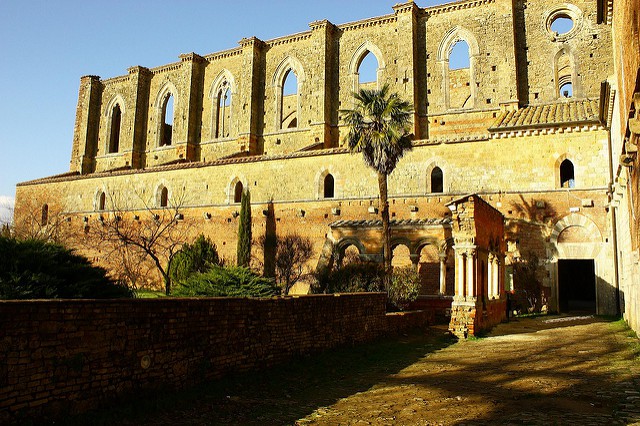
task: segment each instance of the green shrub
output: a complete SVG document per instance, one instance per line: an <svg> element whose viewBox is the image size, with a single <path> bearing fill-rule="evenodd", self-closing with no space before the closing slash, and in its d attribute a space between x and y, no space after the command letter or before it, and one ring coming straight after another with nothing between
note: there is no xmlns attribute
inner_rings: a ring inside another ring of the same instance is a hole
<svg viewBox="0 0 640 426"><path fill-rule="evenodd" d="M220 297L270 297L280 293L275 283L272 279L261 277L249 269L242 267L230 267L212 266L207 272L193 274L185 281L180 283L174 288L173 295L184 297L199 297L203 296Z"/></svg>
<svg viewBox="0 0 640 426"><path fill-rule="evenodd" d="M85 257L76 254L62 246L37 240L28 240L22 241L5 237L0 237L0 299L40 299L63 298L110 298L133 297L130 289L124 285L114 282L108 278L105 269L93 266Z"/></svg>
<svg viewBox="0 0 640 426"><path fill-rule="evenodd" d="M418 295L420 287L420 281L418 273L413 267L408 266L406 267L394 268L389 285L388 291L388 303L393 307L400 310L406 309L412 301L416 299Z"/></svg>
<svg viewBox="0 0 640 426"><path fill-rule="evenodd" d="M172 282L179 283L184 281L194 274L207 272L212 266L219 265L223 263L218 254L216 246L211 240L203 235L199 235L196 239L193 244L184 244L180 251L175 254L169 268L169 275Z"/></svg>
<svg viewBox="0 0 640 426"><path fill-rule="evenodd" d="M328 273L320 274L316 275L316 282L312 287L312 292L317 293L341 293L364 292L377 292L384 291L384 268L382 264L370 262L353 262L345 265L338 269L334 269Z"/></svg>
<svg viewBox="0 0 640 426"><path fill-rule="evenodd" d="M248 267L251 259L252 231L251 223L252 225L251 208L250 193L248 189L243 191L241 197L241 205L238 228L237 257L237 266Z"/></svg>

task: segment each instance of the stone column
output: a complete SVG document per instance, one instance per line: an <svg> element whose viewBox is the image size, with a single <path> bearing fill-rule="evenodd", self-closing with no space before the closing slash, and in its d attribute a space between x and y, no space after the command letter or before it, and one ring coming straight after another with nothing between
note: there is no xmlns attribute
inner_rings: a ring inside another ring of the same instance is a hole
<svg viewBox="0 0 640 426"><path fill-rule="evenodd" d="M502 297L501 296L503 292L504 284L504 269L501 265L502 263L500 259L496 257L496 284L497 286L496 293L498 297Z"/></svg>
<svg viewBox="0 0 640 426"><path fill-rule="evenodd" d="M85 76L81 78L77 105L73 139L72 154L70 166L70 171L84 174L93 173L95 170L95 159L97 150L101 100L103 86L98 76Z"/></svg>
<svg viewBox="0 0 640 426"><path fill-rule="evenodd" d="M262 148L258 142L263 131L264 119L264 70L264 42L255 37L241 39L239 43L242 49L242 67L239 81L244 82L238 88L238 96L232 102L240 101L247 105L247 108L240 108L236 117L238 136L237 140L240 151L248 151L250 155L256 155L262 153Z"/></svg>
<svg viewBox="0 0 640 426"><path fill-rule="evenodd" d="M456 257L455 280L456 284L455 289L455 296L461 298L465 297L465 281L466 275L465 270L466 262L465 258L465 254L460 252L456 251Z"/></svg>
<svg viewBox="0 0 640 426"><path fill-rule="evenodd" d="M468 250L466 257L466 261L467 265L466 276L467 281L466 284L467 290L466 294L467 298L473 297L477 297L476 280L476 254L474 250Z"/></svg>
<svg viewBox="0 0 640 426"><path fill-rule="evenodd" d="M440 283L439 294L442 295L446 294L446 255L442 255L441 257L440 255Z"/></svg>
<svg viewBox="0 0 640 426"><path fill-rule="evenodd" d="M417 271L418 271L420 256L420 254L411 254L409 255L413 268Z"/></svg>
<svg viewBox="0 0 640 426"><path fill-rule="evenodd" d="M487 281L488 293L487 295L490 300L495 296L494 283L495 276L494 265L495 256L490 253L488 257L487 274Z"/></svg>

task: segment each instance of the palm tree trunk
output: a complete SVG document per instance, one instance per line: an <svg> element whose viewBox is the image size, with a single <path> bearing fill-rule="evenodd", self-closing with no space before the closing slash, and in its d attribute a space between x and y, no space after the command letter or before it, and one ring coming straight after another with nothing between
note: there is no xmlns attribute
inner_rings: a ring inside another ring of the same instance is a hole
<svg viewBox="0 0 640 426"><path fill-rule="evenodd" d="M382 233L383 255L384 266L387 273L391 272L391 257L390 234L389 204L387 196L387 175L383 173L378 173L378 179L380 199L380 207L382 222Z"/></svg>

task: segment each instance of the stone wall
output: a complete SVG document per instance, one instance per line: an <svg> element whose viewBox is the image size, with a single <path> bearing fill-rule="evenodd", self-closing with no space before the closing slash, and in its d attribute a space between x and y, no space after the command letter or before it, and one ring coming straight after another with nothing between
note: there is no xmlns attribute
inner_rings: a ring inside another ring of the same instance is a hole
<svg viewBox="0 0 640 426"><path fill-rule="evenodd" d="M277 364L293 357L310 354L338 346L366 342L390 332L398 332L413 327L424 327L433 317L428 312L385 315L385 294L376 293L265 299L176 299L89 301L0 301L0 422L30 418L52 418L80 412L138 392L166 388L183 388L233 372L257 370Z"/></svg>
<svg viewBox="0 0 640 426"><path fill-rule="evenodd" d="M609 210L609 131L600 121L598 105L601 83L614 72L610 24L598 21L598 0L578 0L568 3L516 0L465 0L423 9L412 2L396 5L391 14L340 25L324 21L311 22L308 31L264 41L253 38L242 39L237 47L207 55L182 54L177 62L154 68L130 67L127 75L103 80L93 75L81 78L70 174L19 184L16 193L16 224L46 204L60 212L65 228L76 234L88 226L97 226L99 215L110 214L114 207L97 208L98 195L103 192L133 214L148 205L157 208L158 191L166 186L171 200L184 199L184 223L193 234L203 233L212 238L226 258L234 259L238 205L232 201L236 182L251 190L254 209L254 235L260 235L266 224L262 212L271 199L275 205L277 233L298 232L312 238L318 255L329 224L336 220L364 220L374 218L368 209L377 205L377 178L358 156L351 156L341 147L339 110L352 106L351 92L358 88L358 66L366 54L373 54L379 63L378 80L367 88L389 83L392 90L414 104L414 146L389 177L391 219L442 218L449 214L446 203L465 194L478 193L507 218L506 233L513 255L533 249L550 265L545 283L554 295L557 278L553 265L557 248L547 241L553 229L569 215L577 213L596 225L596 235L604 246L596 261L602 287L615 288L614 237ZM462 108L453 107L448 89L459 71L448 72L450 48L460 41L468 42L470 55L469 80L470 101ZM171 93L176 101L171 146L158 146L162 100ZM230 87L229 137L216 136L217 95L222 87ZM114 104L122 106L121 152L106 153ZM566 54L575 96L567 101L559 93L558 57ZM560 187L560 164L566 159L574 165L575 188ZM299 95L282 100L280 88L288 72L296 75ZM572 17L574 27L564 36L549 30L554 17ZM437 166L443 171L443 193L431 194L430 173ZM298 112L298 127L283 129L279 127L282 110ZM335 197L324 199L323 182L328 173L335 178ZM104 253L97 252L90 255L99 262ZM518 115L512 120L504 118L513 113ZM632 183L637 187L637 168ZM611 311L607 301L603 313Z"/></svg>
<svg viewBox="0 0 640 426"><path fill-rule="evenodd" d="M611 131L613 149L613 179L612 210L617 227L619 285L622 298L621 310L625 319L634 330L640 334L640 214L640 157L637 153L637 146L640 142L640 135L637 130L633 132L631 128L632 120L640 125L639 105L633 105L633 93L640 93L640 4L633 0L622 0L613 2L604 2L607 9L603 10L604 19L613 25L613 52L615 68L615 80L611 81L614 103ZM631 168L621 164L621 160L631 158Z"/></svg>
<svg viewBox="0 0 640 426"><path fill-rule="evenodd" d="M486 135L486 129L504 105L519 106L561 101L556 57L563 52L569 59L575 98L598 98L601 82L610 75L612 66L611 27L597 23L596 0L581 0L555 6L540 1L466 0L455 4L422 9L412 2L394 6L392 14L341 25L319 20L309 24L310 30L265 41L254 38L240 40L239 47L202 56L193 53L180 55L177 62L149 69L139 66L129 68L127 75L101 80L97 77L83 77L80 84L71 171L86 173L129 167L139 169L179 161L202 161L224 158L230 155L291 153L319 143L325 148L337 147L344 132L338 111L353 105L352 92L359 88L358 71L362 59L368 54L374 55L378 64L377 81L369 86L387 85L415 107L414 134L418 140L432 135ZM175 100L171 146L161 146L162 106L169 95ZM469 45L470 68L462 70L449 70L450 49L461 40ZM231 102L228 108L228 135L218 132L218 95L223 87L230 90ZM120 150L108 153L113 111L117 104L122 112ZM574 18L574 27L567 35L557 36L547 27L557 14ZM283 102L283 85L288 73L294 74L298 83L297 95ZM282 129L282 120L293 110L297 116L297 126Z"/></svg>

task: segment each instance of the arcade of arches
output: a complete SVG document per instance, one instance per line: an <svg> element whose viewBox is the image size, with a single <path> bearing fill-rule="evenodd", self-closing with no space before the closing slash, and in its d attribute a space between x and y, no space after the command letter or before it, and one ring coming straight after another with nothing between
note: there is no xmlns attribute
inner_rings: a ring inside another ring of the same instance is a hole
<svg viewBox="0 0 640 426"><path fill-rule="evenodd" d="M394 266L412 265L417 269L422 281L419 304L437 309L446 305L451 312L450 331L461 337L474 334L483 329L489 328L503 320L506 313L506 301L504 289L504 216L475 194L451 202L448 206L452 213L451 218L390 221L391 244L394 249ZM380 220L344 220L332 223L327 239L332 248L331 255L321 257L318 267L331 269L334 264L339 265L357 255L360 260L382 262L382 224Z"/></svg>

